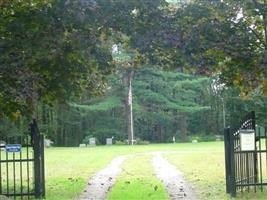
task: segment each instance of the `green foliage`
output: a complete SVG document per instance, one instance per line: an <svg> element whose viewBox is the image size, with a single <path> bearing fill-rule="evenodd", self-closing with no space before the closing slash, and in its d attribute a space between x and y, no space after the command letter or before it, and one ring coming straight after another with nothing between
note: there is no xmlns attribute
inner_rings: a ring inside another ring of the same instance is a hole
<svg viewBox="0 0 267 200"><path fill-rule="evenodd" d="M150 142L146 140L143 140L139 138L136 139L136 144L139 145L146 145L150 144Z"/></svg>
<svg viewBox="0 0 267 200"><path fill-rule="evenodd" d="M166 72L153 68L140 68L135 71L132 87L133 87L133 106L134 128L136 137L147 141L162 142L166 141L171 137L176 134L183 136L189 133L187 122L179 119L189 116L193 116L199 112L209 114L210 107L206 97L208 90L209 80L206 78L196 77L182 73ZM84 127L86 134L92 135L97 138L103 144L105 144L105 138L114 136L114 140L124 140L126 137L126 106L127 92L125 84L123 80L124 74L119 73L115 75L111 75L108 79L109 89L104 97L92 99L82 104L71 104L71 107L79 110L83 115L84 121L88 122L88 126ZM184 129L180 128L183 124Z"/></svg>
<svg viewBox="0 0 267 200"><path fill-rule="evenodd" d="M20 131L19 130L15 125L15 124L11 122L12 121L6 119L2 119L1 121L0 119L0 135L3 136L13 136L20 135Z"/></svg>
<svg viewBox="0 0 267 200"><path fill-rule="evenodd" d="M103 100L99 102L94 103L96 104L86 105L70 104L72 106L81 110L88 111L107 111L113 108L119 107L118 108L122 107L122 103L120 99L117 97L111 96L111 97L104 98L106 97L100 98Z"/></svg>
<svg viewBox="0 0 267 200"><path fill-rule="evenodd" d="M11 119L9 118L5 117L0 119L0 135L4 137L6 136L7 137L19 136L25 134L27 134L29 129L29 121L26 119L21 117L16 121L9 120Z"/></svg>
<svg viewBox="0 0 267 200"><path fill-rule="evenodd" d="M189 133L194 134L199 131L217 133L222 129L222 105L226 106L226 118L229 124L233 124L240 119L239 113L256 110L260 122L266 124L266 98L262 97L267 93L266 71L267 27L267 9L266 2L261 0L236 0L212 1L200 0L192 1L136 0L132 1L118 0L114 1L50 0L0 1L0 86L0 117L21 120L20 116L39 117L41 131L48 137L56 141L56 145L77 145L87 134L94 134L102 138L113 135L123 140L126 131L125 118L126 86L127 74L141 63L161 69L171 69L175 72L157 70L153 68L137 70L133 81L134 119L137 136L143 139L153 141L166 141L174 135L183 138ZM197 77L200 74L217 77L216 81L226 83L225 92L214 91L208 78ZM1 134L12 134L16 131L7 119L3 119ZM119 53L115 55L111 48L114 44L119 46ZM92 97L103 93L106 92L105 97L93 99ZM19 123L18 130L23 129ZM114 75L107 77L112 71ZM233 89L228 86L239 87ZM246 100L239 98L246 96ZM21 124L28 124L22 120Z"/></svg>
<svg viewBox="0 0 267 200"><path fill-rule="evenodd" d="M29 115L36 111L36 102L40 101L48 103L61 102L80 96L85 92L89 95L102 93L104 87L103 80L103 76L111 72L113 67L111 63L112 59L110 47L103 43L101 37L102 31L98 29L99 23L95 21L85 19L90 17L90 5L84 10L83 2L79 1L72 1L66 2L62 0L48 1L36 1L7 1L1 2L0 23L0 48L1 52L0 61L0 84L2 89L0 93L0 103L1 115L11 115L15 112L19 112L23 115Z"/></svg>
<svg viewBox="0 0 267 200"><path fill-rule="evenodd" d="M246 95L255 89L261 89L262 94L266 94L266 78L267 72L266 68L267 30L267 5L265 1L258 0L236 1L231 0L221 1L214 0L210 1L203 0L191 1L179 1L155 2L149 11L141 7L145 4L149 6L151 2L147 0L144 4L136 5L135 9L138 11L134 19L127 19L130 26L124 27L128 30L121 28L129 37L129 43L132 48L138 49L139 53L145 56L149 63L153 65L159 65L166 69L177 69L183 72L190 72L212 76L219 72L221 81L229 85L240 87L242 95Z"/></svg>

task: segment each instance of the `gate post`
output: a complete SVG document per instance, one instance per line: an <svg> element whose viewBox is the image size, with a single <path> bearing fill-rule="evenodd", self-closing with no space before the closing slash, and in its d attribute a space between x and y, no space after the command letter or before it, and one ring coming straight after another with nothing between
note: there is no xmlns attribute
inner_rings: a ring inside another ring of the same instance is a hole
<svg viewBox="0 0 267 200"><path fill-rule="evenodd" d="M229 144L230 140L229 136L230 138L230 128L228 127L224 129L224 141L225 157L225 169L226 185L226 193L230 193L230 180L231 176L230 171L231 166L230 157L230 146Z"/></svg>
<svg viewBox="0 0 267 200"><path fill-rule="evenodd" d="M251 114L252 129L254 130L255 136L255 150L253 155L254 157L254 183L258 183L258 164L257 145L256 146L257 140L256 128L255 115L255 111L252 111Z"/></svg>
<svg viewBox="0 0 267 200"><path fill-rule="evenodd" d="M44 164L44 139L43 135L40 135L36 120L33 120L32 124L31 125L31 133L33 146L34 156L34 188L35 198L45 198L45 183Z"/></svg>
<svg viewBox="0 0 267 200"><path fill-rule="evenodd" d="M235 160L234 155L235 157L234 153L235 149L234 148L234 133L233 135L230 131L230 128L228 129L229 133L229 162L231 163L230 166L230 174L229 187L230 193L232 197L236 197L236 184L235 180L236 182L235 173Z"/></svg>

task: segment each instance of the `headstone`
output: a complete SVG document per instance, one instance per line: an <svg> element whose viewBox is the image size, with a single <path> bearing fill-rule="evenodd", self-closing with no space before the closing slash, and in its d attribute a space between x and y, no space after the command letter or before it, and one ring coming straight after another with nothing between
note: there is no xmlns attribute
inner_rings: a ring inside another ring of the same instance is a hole
<svg viewBox="0 0 267 200"><path fill-rule="evenodd" d="M198 143L198 140L192 140L192 143Z"/></svg>
<svg viewBox="0 0 267 200"><path fill-rule="evenodd" d="M215 140L218 141L222 141L223 139L221 135L215 135Z"/></svg>
<svg viewBox="0 0 267 200"><path fill-rule="evenodd" d="M80 144L79 147L86 147L86 144Z"/></svg>
<svg viewBox="0 0 267 200"><path fill-rule="evenodd" d="M54 142L49 139L44 139L44 147L47 148L51 147L51 146L53 143Z"/></svg>
<svg viewBox="0 0 267 200"><path fill-rule="evenodd" d="M106 138L106 145L112 145L112 138Z"/></svg>
<svg viewBox="0 0 267 200"><path fill-rule="evenodd" d="M94 138L89 138L89 146L95 146L96 144L96 139Z"/></svg>

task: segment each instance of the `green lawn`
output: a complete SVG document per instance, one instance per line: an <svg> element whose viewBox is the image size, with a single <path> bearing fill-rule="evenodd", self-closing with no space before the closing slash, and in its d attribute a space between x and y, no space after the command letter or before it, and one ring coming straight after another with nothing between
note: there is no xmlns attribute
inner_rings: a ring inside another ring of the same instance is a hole
<svg viewBox="0 0 267 200"><path fill-rule="evenodd" d="M80 194L83 190L90 176L91 176L99 170L105 167L113 158L122 153L121 147L116 148L112 147L97 147L93 148L53 148L47 149L45 153L46 159L46 184L47 200L60 200L71 199Z"/></svg>
<svg viewBox="0 0 267 200"><path fill-rule="evenodd" d="M53 148L47 149L45 153L46 161L46 193L48 200L60 200L71 199L78 195L78 194L82 192L89 178L95 173L106 166L113 158L119 155L131 154L138 153L153 151L163 150L178 150L184 151L188 150L190 144L160 144L156 145L122 146L103 146L88 148Z"/></svg>
<svg viewBox="0 0 267 200"><path fill-rule="evenodd" d="M140 198L145 199L157 199L155 194L162 199L167 199L166 192L163 188L161 183L155 178L151 163L151 156L144 156L136 153L142 153L152 151L169 151L169 153L164 155L170 162L178 167L184 174L187 179L192 182L195 187L200 199L229 199L229 196L225 194L224 163L224 157L223 142L209 142L194 144L189 143L177 144L167 144L131 146L103 146L88 148L52 148L46 149L45 155L46 159L46 194L48 200L64 200L73 199L82 192L85 187L88 180L93 174L102 169L115 157L119 155L133 154L134 158L127 161L123 164L124 172L119 176L118 180L108 197L108 199L136 199ZM266 199L266 193L252 193L245 193L237 198L241 199ZM157 191L153 191L155 186L157 186ZM133 176L128 174L135 174Z"/></svg>

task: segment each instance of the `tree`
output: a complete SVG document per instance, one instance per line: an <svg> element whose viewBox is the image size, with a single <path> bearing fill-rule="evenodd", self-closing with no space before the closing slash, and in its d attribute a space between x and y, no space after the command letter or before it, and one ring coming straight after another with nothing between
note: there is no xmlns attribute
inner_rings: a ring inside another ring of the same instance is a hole
<svg viewBox="0 0 267 200"><path fill-rule="evenodd" d="M209 82L207 78L199 78L181 73L165 72L152 68L145 68L135 69L134 76L132 82L133 92L133 113L135 136L139 138L151 141L160 142L164 142L169 140L175 135L182 140L186 140L189 132L193 133L189 129L188 122L196 113L202 112L203 115L207 116L210 109L208 99L208 87ZM88 113L84 117L84 121L88 121L89 126L86 132L90 135L98 138L98 140L103 141L103 136L108 137L114 136L116 140L122 140L126 138L128 109L124 105L127 100L127 85L123 81L124 76L119 73L118 74L109 76L109 89L104 97L90 100L81 105L77 104L73 105L82 112ZM195 133L199 133L198 129Z"/></svg>
<svg viewBox="0 0 267 200"><path fill-rule="evenodd" d="M185 3L183 1L174 8L170 9L162 4L155 5L158 8L147 11L137 6L136 9L138 11L133 20L133 25L129 27L127 32L130 37L130 45L148 58L150 63L161 66L168 69L178 69L181 71L208 75L209 77L220 73L220 80L230 86L235 86L240 87L242 95L246 95L250 92L257 88L261 89L262 94L266 94L266 46L266 24L267 6L266 1L262 0L232 1L233 0L219 1L196 0Z"/></svg>
<svg viewBox="0 0 267 200"><path fill-rule="evenodd" d="M103 92L103 77L112 71L113 67L111 63L112 59L111 53L109 47L104 44L101 38L102 31L98 30L98 26L97 22L87 21L83 16L84 12L89 12L86 17L89 17L91 5L88 5L86 9L82 9L83 5L81 1L66 2L62 0L56 1L7 1L1 2L0 23L1 47L0 83L2 87L0 94L0 105L1 115L14 115L14 113L20 113L24 115L36 114L37 105L37 101L51 103L56 101L61 102L79 96L83 92L94 95Z"/></svg>
<svg viewBox="0 0 267 200"><path fill-rule="evenodd" d="M6 116L15 119L22 115L28 115L28 118L36 118L36 114L42 114L44 124L52 122L49 126L60 127L56 134L60 138L65 138L64 134L73 134L66 131L69 126L56 120L51 116L59 117L60 112L69 112L70 121L78 121L80 117L73 107L67 107L66 102L75 102L79 104L89 101L91 97L109 91L105 78L108 74L121 70L120 66L124 65L125 71L134 71L135 67L147 65L166 70L170 69L175 71L189 73L195 75L204 74L212 77L219 76L221 81L227 85L239 87L238 91L242 96L251 95L257 96L265 95L267 87L266 78L266 29L266 12L267 8L265 0L255 0L237 1L229 0L219 1L215 0L209 1L202 0L182 1L174 5L163 0L118 0L114 1L76 0L71 1L59 0L33 0L17 1L1 1L0 20L0 114L2 118ZM144 118L158 127L154 128L166 132L160 122L172 123L166 119L177 111L183 119L193 120L188 110L180 111L186 108L179 107L167 96L154 95L160 101L174 107L168 107L167 111L161 108L152 108L164 113L164 117L159 113L150 113ZM112 44L121 44L127 51L126 58L130 53L130 58L119 64L114 58L111 51ZM215 99L216 105L213 111L219 109L219 101ZM80 129L87 128L88 124L79 124ZM153 87L149 93L152 100L153 94ZM264 99L259 104L264 106ZM115 102L113 98L107 101ZM182 123L186 127L186 120ZM80 134L78 139L84 135Z"/></svg>

